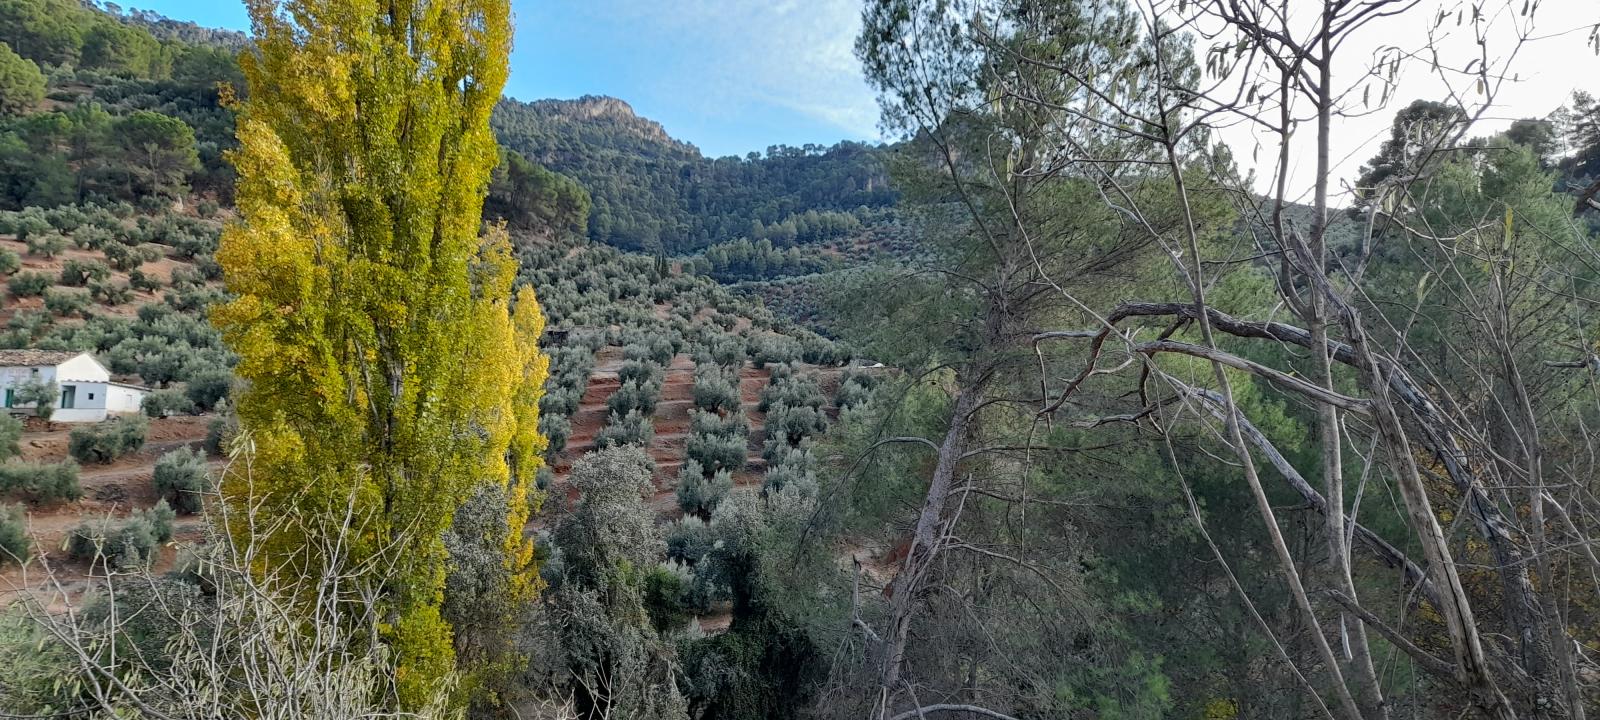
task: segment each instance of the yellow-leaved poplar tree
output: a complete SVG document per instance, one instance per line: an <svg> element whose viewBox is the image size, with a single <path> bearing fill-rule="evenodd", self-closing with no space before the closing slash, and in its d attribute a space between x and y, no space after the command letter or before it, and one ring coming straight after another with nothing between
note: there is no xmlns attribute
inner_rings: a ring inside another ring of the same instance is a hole
<svg viewBox="0 0 1600 720"><path fill-rule="evenodd" d="M416 708L456 671L451 629L440 613L448 557L441 541L458 507L483 483L502 484L511 500L504 541L513 594L529 598L538 590L532 550L522 536L545 441L537 430L537 404L548 365L536 344L544 322L531 288L512 291L517 266L503 228L482 226L482 206L497 151L488 120L505 82L511 33L507 0L248 0L256 44L240 58L250 94L238 107L237 220L226 229L218 256L232 300L214 310L213 319L240 358L237 372L249 385L237 402L251 469L224 478L225 508L251 510L252 523L230 522L230 532L253 532L267 552L258 561L278 569L317 568L320 555L337 551L371 577L386 643L395 661L397 705Z"/></svg>

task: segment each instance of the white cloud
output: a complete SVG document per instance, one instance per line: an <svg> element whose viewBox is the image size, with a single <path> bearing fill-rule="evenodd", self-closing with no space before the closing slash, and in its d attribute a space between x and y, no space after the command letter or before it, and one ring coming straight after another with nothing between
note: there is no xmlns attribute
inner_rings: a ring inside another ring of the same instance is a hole
<svg viewBox="0 0 1600 720"><path fill-rule="evenodd" d="M671 4L646 0L599 0L586 10L598 25L608 25L628 38L653 66L641 69L660 79L653 83L656 92L709 117L739 117L754 114L753 102L787 108L856 138L877 139L874 96L863 80L852 47L860 24L860 0L786 0L775 4L750 0L685 0Z"/></svg>

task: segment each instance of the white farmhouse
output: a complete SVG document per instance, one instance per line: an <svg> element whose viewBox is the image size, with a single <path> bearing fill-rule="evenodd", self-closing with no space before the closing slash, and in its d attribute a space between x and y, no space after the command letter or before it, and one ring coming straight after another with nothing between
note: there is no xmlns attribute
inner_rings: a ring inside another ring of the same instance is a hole
<svg viewBox="0 0 1600 720"><path fill-rule="evenodd" d="M60 388L52 421L67 422L98 422L111 415L139 413L148 388L112 381L108 369L87 352L16 349L0 351L0 388L4 388L4 408L12 414L32 414L32 404L24 406L14 400L16 389L30 382L55 382Z"/></svg>

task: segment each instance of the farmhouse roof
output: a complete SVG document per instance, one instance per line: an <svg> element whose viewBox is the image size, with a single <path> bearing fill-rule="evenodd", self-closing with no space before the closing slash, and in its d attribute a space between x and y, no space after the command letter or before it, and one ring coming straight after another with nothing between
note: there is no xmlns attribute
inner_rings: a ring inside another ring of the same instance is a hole
<svg viewBox="0 0 1600 720"><path fill-rule="evenodd" d="M6 349L0 351L0 367L54 366L72 359L84 353L71 351L55 351L35 349Z"/></svg>

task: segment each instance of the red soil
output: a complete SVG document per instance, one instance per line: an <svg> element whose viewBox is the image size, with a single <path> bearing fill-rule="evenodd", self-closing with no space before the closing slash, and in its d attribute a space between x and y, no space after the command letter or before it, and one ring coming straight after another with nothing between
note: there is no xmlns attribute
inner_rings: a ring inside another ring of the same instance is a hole
<svg viewBox="0 0 1600 720"><path fill-rule="evenodd" d="M650 502L670 518L679 515L675 503L676 475L685 455L693 406L693 361L687 354L677 354L665 369L661 398L653 415L654 439L647 450L657 466L655 481L657 492ZM571 430L565 449L550 459L558 487L562 484L573 462L594 448L594 439L609 421L606 400L618 389L617 371L622 365L622 348L606 347L596 352L596 362L578 409L570 418ZM751 427L749 450L746 467L734 476L737 485L759 484L759 470L765 464L760 455L764 439L763 414L757 410L760 392L768 382L769 372L746 366L740 372L741 400Z"/></svg>
<svg viewBox="0 0 1600 720"><path fill-rule="evenodd" d="M0 236L0 248L9 249L16 253L21 260L20 271L36 271L47 275L54 279L59 277L62 268L67 260L93 260L110 265L100 250L82 249L70 245L51 259L28 254L26 243L16 240L14 235ZM94 311L107 315L126 317L136 316L138 306L161 301L161 292L135 290L129 302L114 306L96 302L91 304ZM140 269L145 275L160 279L163 285L169 284L174 269L191 265L186 261L178 258L170 248L163 248L167 256L141 265ZM36 296L23 298L8 298L0 312L0 322L4 322L19 311L43 309L43 297ZM128 272L112 269L110 279L119 284L127 284ZM58 318L57 322L69 325L80 321L76 319ZM79 287L76 292L87 292Z"/></svg>

